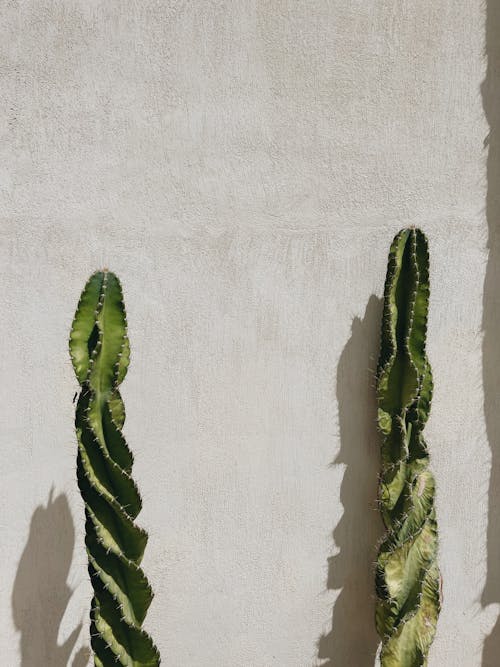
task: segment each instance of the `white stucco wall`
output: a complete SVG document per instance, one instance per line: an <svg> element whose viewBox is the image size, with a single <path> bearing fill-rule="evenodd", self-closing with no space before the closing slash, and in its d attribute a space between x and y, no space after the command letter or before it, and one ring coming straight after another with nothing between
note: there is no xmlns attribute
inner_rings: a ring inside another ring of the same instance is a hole
<svg viewBox="0 0 500 667"><path fill-rule="evenodd" d="M420 225L430 237L432 294L428 347L437 384L427 432L437 481L444 605L429 667L484 667L482 642L498 618L500 596L486 594L490 452L483 413L481 328L487 240L485 137L488 131L480 87L486 73L484 2L445 0L298 0L223 1L11 0L0 7L1 34L0 249L0 336L3 348L0 385L1 509L0 650L5 667L85 667L83 648L88 642L87 617L90 594L83 543L83 506L76 487L72 400L76 385L67 351L68 330L80 292L90 272L107 265L123 279L133 355L123 393L127 410L126 435L136 457L134 473L145 500L140 522L151 534L143 565L157 594L146 621L168 667L370 667L376 639L372 627L371 564L380 527L374 504L378 458L371 388L387 250L394 233L404 225ZM494 590L500 584L500 565L488 573Z"/></svg>

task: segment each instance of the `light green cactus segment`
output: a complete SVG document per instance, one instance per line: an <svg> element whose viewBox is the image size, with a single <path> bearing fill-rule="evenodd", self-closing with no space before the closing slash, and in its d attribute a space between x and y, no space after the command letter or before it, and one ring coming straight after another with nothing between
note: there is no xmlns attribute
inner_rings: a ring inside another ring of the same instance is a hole
<svg viewBox="0 0 500 667"><path fill-rule="evenodd" d="M126 411L118 388L126 374L130 357L125 311L121 287L117 278L112 272L104 271L93 274L84 289L77 308L70 336L70 354L81 390L76 409L75 423L78 442L77 473L78 484L85 504L85 524L88 567L94 592L90 617L91 642L95 667L157 667L160 663L159 653L142 626L153 595L151 588L140 566L148 535L134 522L141 509L141 496L131 476L133 457L122 432Z"/></svg>
<svg viewBox="0 0 500 667"><path fill-rule="evenodd" d="M382 641L381 667L426 667L429 648L434 638L440 607L440 575L437 563L438 542L435 509L435 482L429 467L429 457L422 431L429 414L433 386L431 369L426 354L426 338L429 290L429 264L427 239L420 230L408 229L397 233L390 249L385 287L380 356L377 372L378 424L382 436L379 499L381 513L387 530L379 549L376 568L376 626Z"/></svg>

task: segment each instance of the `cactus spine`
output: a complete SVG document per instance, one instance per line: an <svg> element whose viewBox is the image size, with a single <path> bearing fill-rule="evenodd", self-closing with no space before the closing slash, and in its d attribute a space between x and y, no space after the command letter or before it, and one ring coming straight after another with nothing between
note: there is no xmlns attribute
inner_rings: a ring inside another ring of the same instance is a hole
<svg viewBox="0 0 500 667"><path fill-rule="evenodd" d="M141 508L141 497L131 475L133 456L122 434L125 412L119 389L127 371L130 355L125 309L120 282L114 274L105 270L91 275L82 293L72 326L69 345L73 367L81 389L77 404L75 422L78 443L77 470L78 485L85 504L85 525L89 572L94 592L90 615L91 642L95 667L109 667L119 665L130 667L157 667L160 663L159 654L151 639L141 627L152 598L151 588L140 566L147 540L147 533L134 523Z"/></svg>
<svg viewBox="0 0 500 667"><path fill-rule="evenodd" d="M429 456L422 432L429 415L433 386L431 368L426 355L426 337L429 291L429 264L427 239L419 229L404 229L397 234L390 249L385 286L380 355L377 372L378 426L382 435L379 501L386 532L379 549L376 567L376 627L382 640L381 667L426 667L429 648L434 638L440 607L440 575L437 562L437 529L434 500L435 482L429 467Z"/></svg>

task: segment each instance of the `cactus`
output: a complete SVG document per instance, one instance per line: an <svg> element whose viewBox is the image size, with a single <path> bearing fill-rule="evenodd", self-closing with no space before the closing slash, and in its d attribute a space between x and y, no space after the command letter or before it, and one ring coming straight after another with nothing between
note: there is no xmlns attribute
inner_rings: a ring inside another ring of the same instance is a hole
<svg viewBox="0 0 500 667"><path fill-rule="evenodd" d="M382 641L381 667L419 667L428 665L428 652L434 637L441 604L440 575L437 561L438 541L434 498L436 481L429 469L429 456L423 433L429 413L433 387L431 368L426 355L426 337L429 291L429 264L427 239L419 229L404 229L397 234L390 249L385 287L380 353L376 379L378 399L378 426L382 436L379 504L386 531L379 548L376 566L376 627Z"/></svg>
<svg viewBox="0 0 500 667"><path fill-rule="evenodd" d="M157 667L160 663L160 656L150 637L141 627L152 598L151 588L140 566L147 540L147 533L135 524L135 520L141 508L141 496L131 476L133 457L122 432L126 412L118 389L127 372L130 356L124 304L120 282L114 274L105 270L93 274L83 290L72 325L69 346L73 367L81 389L76 408L75 424L78 443L77 468L78 485L85 504L85 540L88 558L88 568L94 593L90 614L90 633L95 667L109 667L119 665L130 667Z"/></svg>

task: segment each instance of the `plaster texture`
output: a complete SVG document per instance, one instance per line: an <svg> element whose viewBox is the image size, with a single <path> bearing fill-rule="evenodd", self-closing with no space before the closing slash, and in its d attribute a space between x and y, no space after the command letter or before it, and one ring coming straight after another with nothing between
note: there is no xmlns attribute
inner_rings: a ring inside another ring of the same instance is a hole
<svg viewBox="0 0 500 667"><path fill-rule="evenodd" d="M484 140L496 121L497 68L484 86L487 62L498 57L494 29L498 3L446 0L295 0L141 0L7 0L0 6L0 337L3 348L0 385L1 509L0 652L5 667L85 667L90 594L83 543L83 507L76 487L72 397L77 388L67 350L69 327L80 292L90 272L107 265L122 278L128 312L133 361L122 389L127 411L126 436L136 455L134 473L145 502L139 521L151 534L143 565L157 594L146 621L168 667L370 667L376 664L371 567L381 527L375 505L378 454L372 386L387 249L401 226L419 225L430 238L432 291L428 349L437 385L427 432L437 481L444 605L429 667L492 665L482 645L499 617L500 563L489 549L500 530L498 491L489 484L499 427L500 365L483 390L483 375L495 366L500 329L495 278L500 250L489 256L489 292L483 301L488 239L495 237L495 142L488 161ZM492 657L500 655L500 642L491 635ZM490 40L485 52L485 24L489 16ZM482 349L485 321L490 343Z"/></svg>

